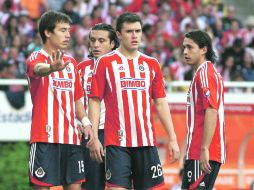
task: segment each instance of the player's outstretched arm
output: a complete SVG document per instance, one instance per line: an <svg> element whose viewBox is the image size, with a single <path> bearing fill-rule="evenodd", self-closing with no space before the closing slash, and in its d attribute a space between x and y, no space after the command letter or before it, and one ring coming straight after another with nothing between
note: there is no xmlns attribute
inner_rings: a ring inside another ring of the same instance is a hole
<svg viewBox="0 0 254 190"><path fill-rule="evenodd" d="M97 98L90 98L89 101L89 109L88 115L90 120L91 120L93 128L94 136L95 137L93 143L88 145L90 152L90 157L94 160L100 163L104 161L103 160L102 157L104 156L104 152L103 147L98 137L98 131L100 119L100 115L101 101Z"/></svg>
<svg viewBox="0 0 254 190"><path fill-rule="evenodd" d="M34 70L34 74L38 76L46 76L52 73L52 72L59 71L63 70L69 63L70 62L65 62L63 61L64 51L60 50L55 51L57 52L53 51L51 56L49 57L50 61L50 64L43 63L39 63L35 65Z"/></svg>
<svg viewBox="0 0 254 190"><path fill-rule="evenodd" d="M168 136L169 140L169 151L171 162L172 163L176 162L179 158L180 156L180 152L179 147L177 142L177 138L175 133L171 116L168 104L166 100L166 98L158 98L153 102L155 102L155 106L159 117L162 124Z"/></svg>

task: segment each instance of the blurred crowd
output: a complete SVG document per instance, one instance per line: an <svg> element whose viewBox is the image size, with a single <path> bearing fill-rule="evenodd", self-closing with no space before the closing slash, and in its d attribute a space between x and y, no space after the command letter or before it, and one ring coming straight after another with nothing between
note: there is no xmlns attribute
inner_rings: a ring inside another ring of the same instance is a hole
<svg viewBox="0 0 254 190"><path fill-rule="evenodd" d="M41 43L37 28L37 21L42 13L51 9L64 12L70 16L73 22L72 31L72 41L71 46L68 51L80 62L88 56L88 35L91 27L97 23L105 22L114 26L117 16L124 11L128 11L135 12L140 15L144 23L143 30L143 40L140 49L140 51L157 58L161 65L162 71L166 81L178 80L191 80L193 72L187 65L183 64L181 53L181 44L184 34L189 31L195 29L201 29L206 31L211 35L218 58L216 65L223 77L225 81L254 81L254 16L249 16L243 24L235 15L237 10L233 5L225 5L219 0L32 0L0 0L0 78L25 78L25 62L28 55L33 51L41 49ZM22 91L25 87L16 85L0 87L0 88L12 92Z"/></svg>

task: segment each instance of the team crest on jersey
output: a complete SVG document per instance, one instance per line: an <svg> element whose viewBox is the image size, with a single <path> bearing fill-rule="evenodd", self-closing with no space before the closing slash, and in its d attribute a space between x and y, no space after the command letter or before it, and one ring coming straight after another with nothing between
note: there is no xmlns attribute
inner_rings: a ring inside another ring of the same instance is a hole
<svg viewBox="0 0 254 190"><path fill-rule="evenodd" d="M118 69L120 73L121 72L124 72L125 70L124 66L123 65L119 65Z"/></svg>
<svg viewBox="0 0 254 190"><path fill-rule="evenodd" d="M44 177L45 173L45 172L42 167L40 167L35 171L35 175L39 178L40 178Z"/></svg>
<svg viewBox="0 0 254 190"><path fill-rule="evenodd" d="M109 180L111 177L111 171L108 169L105 175L106 180Z"/></svg>
<svg viewBox="0 0 254 190"><path fill-rule="evenodd" d="M209 98L210 96L210 90L208 88L204 88L204 94L206 98Z"/></svg>
<svg viewBox="0 0 254 190"><path fill-rule="evenodd" d="M71 72L71 69L69 65L66 66L66 71L69 72Z"/></svg>
<svg viewBox="0 0 254 190"><path fill-rule="evenodd" d="M140 65L139 66L139 70L140 72L144 72L145 70L144 66L142 64Z"/></svg>

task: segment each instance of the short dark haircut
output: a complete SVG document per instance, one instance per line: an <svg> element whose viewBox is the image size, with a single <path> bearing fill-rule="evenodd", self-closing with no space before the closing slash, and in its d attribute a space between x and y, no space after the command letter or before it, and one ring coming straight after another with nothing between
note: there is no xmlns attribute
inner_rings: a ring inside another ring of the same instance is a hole
<svg viewBox="0 0 254 190"><path fill-rule="evenodd" d="M206 59L214 63L216 62L217 57L213 49L212 45L212 41L210 37L206 32L199 30L194 30L185 34L185 37L188 38L189 38L195 42L199 47L200 48L207 47Z"/></svg>
<svg viewBox="0 0 254 190"><path fill-rule="evenodd" d="M97 24L93 27L92 27L91 31L98 30L107 31L109 34L110 44L113 41L115 45L114 46L112 50L114 50L119 47L120 43L119 45L119 41L116 33L114 29L111 25L103 23L98 23L100 24ZM92 52L90 50L88 57L92 58L93 56ZM89 35L89 40L90 38L90 33Z"/></svg>
<svg viewBox="0 0 254 190"><path fill-rule="evenodd" d="M72 21L69 16L65 14L60 12L54 11L51 10L44 13L41 17L39 21L39 23L38 27L39 33L43 43L47 42L46 41L46 36L44 32L47 30L51 32L53 32L55 28L57 23L67 23L71 24L72 22Z"/></svg>
<svg viewBox="0 0 254 190"><path fill-rule="evenodd" d="M133 23L138 22L141 24L141 28L143 24L141 19L137 14L128 12L126 12L122 14L117 18L116 23L116 31L121 32L122 27L125 22L129 23Z"/></svg>

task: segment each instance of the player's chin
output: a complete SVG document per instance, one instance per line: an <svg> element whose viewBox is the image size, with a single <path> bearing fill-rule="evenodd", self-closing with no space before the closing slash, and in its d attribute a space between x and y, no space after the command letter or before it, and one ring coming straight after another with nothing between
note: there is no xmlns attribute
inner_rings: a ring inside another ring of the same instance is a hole
<svg viewBox="0 0 254 190"><path fill-rule="evenodd" d="M69 43L64 43L60 45L61 47L61 49L67 49L69 47Z"/></svg>

